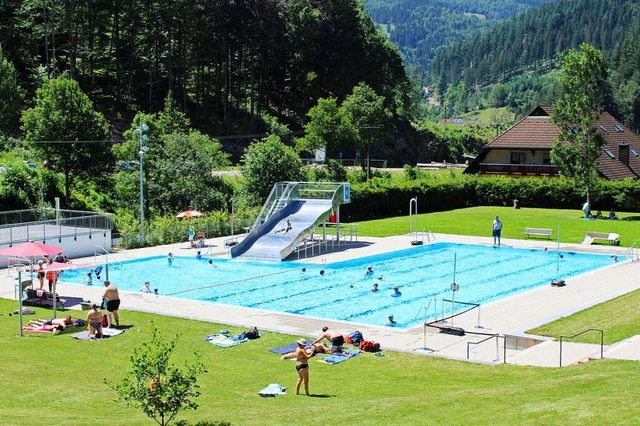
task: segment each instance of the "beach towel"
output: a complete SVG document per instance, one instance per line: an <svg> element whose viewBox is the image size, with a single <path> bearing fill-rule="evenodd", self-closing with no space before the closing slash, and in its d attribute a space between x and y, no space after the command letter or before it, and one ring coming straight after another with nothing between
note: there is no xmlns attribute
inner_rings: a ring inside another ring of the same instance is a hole
<svg viewBox="0 0 640 426"><path fill-rule="evenodd" d="M362 352L359 350L348 350L341 353L335 353L324 358L319 361L321 361L330 364L336 364L344 361L360 354Z"/></svg>
<svg viewBox="0 0 640 426"><path fill-rule="evenodd" d="M238 344L243 343L249 340L245 338L243 339L236 336L228 336L220 334L212 334L205 337L204 340L219 347L226 348L238 345Z"/></svg>
<svg viewBox="0 0 640 426"><path fill-rule="evenodd" d="M271 352L279 354L286 354L292 352L294 352L298 347L298 346L297 342L292 342L292 343L282 346L271 349L270 350ZM311 346L311 342L309 341L306 346L305 349L307 349Z"/></svg>
<svg viewBox="0 0 640 426"><path fill-rule="evenodd" d="M45 329L38 327L33 327L27 326L29 327L23 327L23 331L28 332L38 333L55 334L50 330Z"/></svg>
<svg viewBox="0 0 640 426"><path fill-rule="evenodd" d="M271 384L266 387L257 393L261 396L264 397L274 397L278 395L286 395L286 388L278 384Z"/></svg>
<svg viewBox="0 0 640 426"><path fill-rule="evenodd" d="M102 332L103 334L102 338L108 338L122 334L124 330L115 329L111 328L102 328ZM82 340L95 340L90 338L89 330L85 330L74 334L70 336L75 339Z"/></svg>

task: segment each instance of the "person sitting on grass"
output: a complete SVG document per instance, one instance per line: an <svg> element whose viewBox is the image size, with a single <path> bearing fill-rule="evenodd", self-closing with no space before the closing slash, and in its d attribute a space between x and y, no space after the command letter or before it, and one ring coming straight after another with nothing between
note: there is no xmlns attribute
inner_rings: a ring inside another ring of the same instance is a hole
<svg viewBox="0 0 640 426"><path fill-rule="evenodd" d="M87 315L86 319L89 325L89 334L91 339L94 339L102 337L102 319L103 315L99 308L97 304L92 304L91 310Z"/></svg>

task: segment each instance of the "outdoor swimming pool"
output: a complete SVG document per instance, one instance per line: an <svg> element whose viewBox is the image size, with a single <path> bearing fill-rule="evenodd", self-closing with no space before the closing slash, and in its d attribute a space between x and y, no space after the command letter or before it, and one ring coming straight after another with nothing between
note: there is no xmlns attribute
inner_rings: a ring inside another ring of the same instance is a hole
<svg viewBox="0 0 640 426"><path fill-rule="evenodd" d="M153 257L109 264L109 279L122 290L139 291L146 279L162 295L330 319L375 325L386 325L388 314L393 314L398 327L405 328L421 324L424 319L424 308L431 302L428 319L433 319L433 305L437 305L437 316L441 315L442 299L451 299L455 254L456 262L455 282L460 286L454 300L461 302L484 304L545 285L558 278L564 279L610 265L614 262L609 255L562 252L512 248L450 243L436 243L367 257L321 265L292 262L266 262L221 258L199 260L194 257L176 257L169 266L166 257ZM88 270L64 271L61 281L78 284L83 283ZM394 285L400 285L400 297L390 296ZM462 311L470 306L456 303L455 312ZM451 304L446 302L444 314L451 315ZM373 283L379 283L379 292L370 292ZM365 271L370 264L374 274L366 276ZM94 277L94 285L100 284ZM627 260L619 256L618 261Z"/></svg>

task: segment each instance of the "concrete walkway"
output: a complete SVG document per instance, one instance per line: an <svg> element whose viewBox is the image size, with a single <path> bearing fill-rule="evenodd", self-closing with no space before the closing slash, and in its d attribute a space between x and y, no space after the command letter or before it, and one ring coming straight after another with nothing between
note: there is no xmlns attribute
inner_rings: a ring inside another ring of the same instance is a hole
<svg viewBox="0 0 640 426"><path fill-rule="evenodd" d="M615 262L611 266L567 280L565 287L546 286L481 306L480 314L475 310L454 318L454 327L462 327L467 333L464 337L438 333L437 328L418 326L407 330L365 325L356 326L368 340L375 340L385 349L494 364L504 362L504 339L488 336L494 334L528 337L524 331L640 288L640 262ZM308 337L317 337L324 325L347 332L356 329L355 324L211 303L123 291L121 309L140 311L245 327L256 326L261 329ZM404 235L386 238L360 237L360 241L344 245L303 260L309 263L331 262L355 258L409 247L415 235ZM507 362L520 365L559 366L559 348L555 349L553 341L528 350L507 349ZM117 252L109 255L109 262L158 255L165 255L169 252L180 254L195 252L184 243ZM104 288L78 286L59 283L58 294L100 301ZM640 354L640 337L607 348L606 358L637 359L634 354ZM568 343L563 345L563 365L568 365L590 357L601 349ZM613 246L588 246L561 244L560 249L564 251L589 251L621 256L626 254L627 249ZM0 271L0 297L15 299L16 271ZM491 238L435 234L437 241L443 241L491 245ZM503 246L539 248L556 246L547 240L503 240ZM207 239L207 246L202 252L209 256L227 256L223 238ZM92 257L75 261L84 263L94 263ZM126 311L121 314L126 325ZM484 343L476 343L488 338ZM468 333L485 333L480 335Z"/></svg>

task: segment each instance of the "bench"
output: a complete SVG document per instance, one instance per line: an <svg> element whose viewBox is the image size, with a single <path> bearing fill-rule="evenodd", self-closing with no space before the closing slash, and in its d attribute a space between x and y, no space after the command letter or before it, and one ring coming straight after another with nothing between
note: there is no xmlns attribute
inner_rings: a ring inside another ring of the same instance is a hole
<svg viewBox="0 0 640 426"><path fill-rule="evenodd" d="M616 233L598 232L587 232L584 239L583 244L588 245L596 241L605 241L612 245L619 245L620 243L619 239L620 235Z"/></svg>
<svg viewBox="0 0 640 426"><path fill-rule="evenodd" d="M525 237L534 236L543 236L547 238L548 240L552 236L553 230L554 229L549 228L525 228L524 233Z"/></svg>

